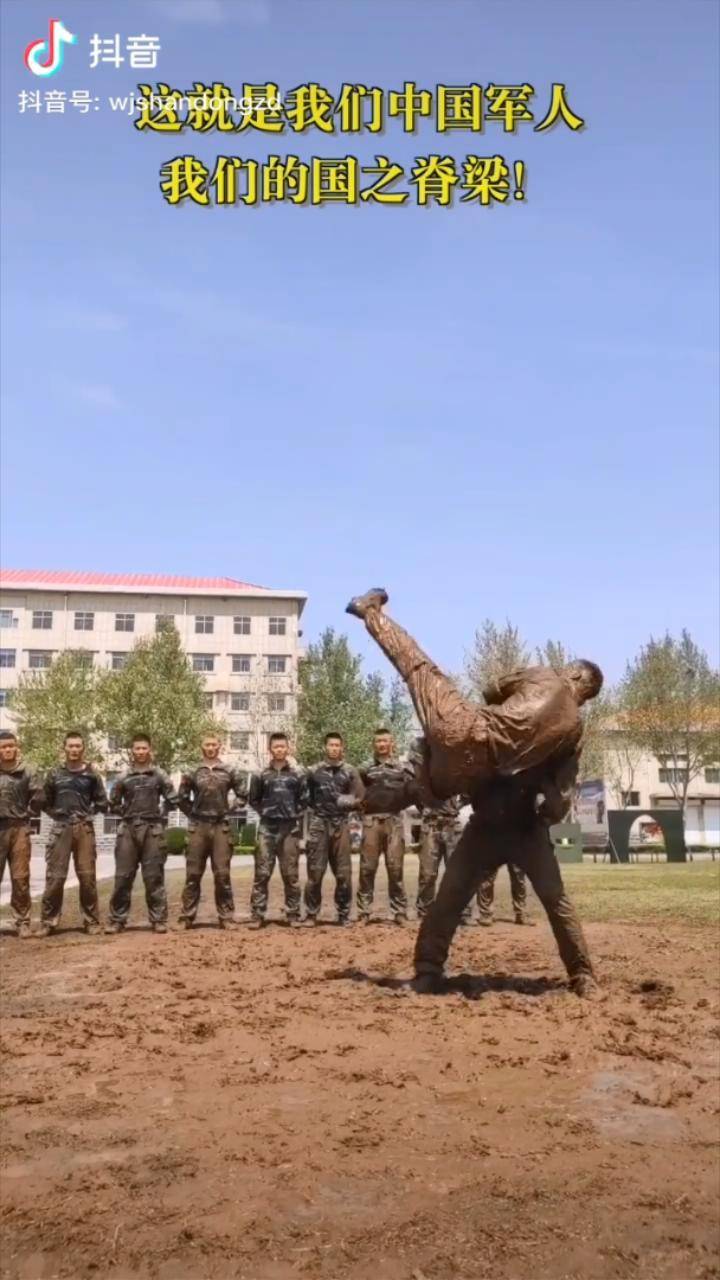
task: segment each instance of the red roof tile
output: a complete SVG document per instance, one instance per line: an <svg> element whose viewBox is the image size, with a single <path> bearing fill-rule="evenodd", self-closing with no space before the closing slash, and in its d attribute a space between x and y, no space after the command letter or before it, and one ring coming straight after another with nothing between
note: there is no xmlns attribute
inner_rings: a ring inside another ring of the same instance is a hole
<svg viewBox="0 0 720 1280"><path fill-rule="evenodd" d="M267 588L226 577L201 578L158 574L134 574L92 573L72 571L7 569L0 569L0 585L45 587L62 586L79 588L86 587L148 590L157 589L186 590L200 593L204 590L244 593L256 590L263 591Z"/></svg>

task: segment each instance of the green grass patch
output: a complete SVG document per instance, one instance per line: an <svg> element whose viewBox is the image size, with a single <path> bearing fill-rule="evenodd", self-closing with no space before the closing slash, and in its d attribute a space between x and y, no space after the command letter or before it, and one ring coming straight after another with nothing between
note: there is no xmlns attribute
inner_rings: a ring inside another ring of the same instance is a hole
<svg viewBox="0 0 720 1280"><path fill-rule="evenodd" d="M720 864L716 862L673 864L662 863L621 866L611 864L593 865L568 864L562 867L563 878L582 918L591 921L615 921L621 923L645 923L656 920L686 924L708 925L720 921Z"/></svg>

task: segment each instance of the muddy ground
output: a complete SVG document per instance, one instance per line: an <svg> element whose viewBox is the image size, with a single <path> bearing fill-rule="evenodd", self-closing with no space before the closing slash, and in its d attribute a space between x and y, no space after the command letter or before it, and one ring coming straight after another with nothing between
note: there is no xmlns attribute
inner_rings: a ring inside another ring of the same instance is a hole
<svg viewBox="0 0 720 1280"><path fill-rule="evenodd" d="M505 920L490 930L463 930L453 953L453 972L471 975L444 996L416 996L406 986L414 930L379 924L366 928L222 933L211 925L205 884L207 927L160 937L146 932L136 890L136 927L115 940L68 931L50 941L2 939L3 1016L1 1277L5 1280L110 1277L114 1280L452 1280L709 1280L717 1275L718 1108L717 931L709 926L590 924L588 933L604 984L602 1000L591 1005L567 994L548 928L520 929Z"/></svg>

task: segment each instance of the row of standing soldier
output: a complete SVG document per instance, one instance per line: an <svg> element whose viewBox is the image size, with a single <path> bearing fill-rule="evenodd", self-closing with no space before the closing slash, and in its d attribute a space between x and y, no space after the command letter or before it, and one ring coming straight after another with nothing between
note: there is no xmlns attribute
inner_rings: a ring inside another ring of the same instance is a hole
<svg viewBox="0 0 720 1280"><path fill-rule="evenodd" d="M155 932L166 932L168 913L164 876L166 816L176 806L188 817L186 875L180 919L181 927L192 928L199 906L203 873L211 862L218 922L224 928L236 924L230 869L233 847L230 815L249 803L259 816L249 927L260 928L265 923L270 880L277 862L283 882L286 918L291 926L301 925L300 854L304 847L308 866L304 895L305 925L317 925L321 905L322 883L328 865L334 874L337 923L349 925L352 897L350 814L363 813L357 909L360 922L371 922L376 874L382 856L386 863L391 913L397 925L406 924L408 907L404 881L404 810L418 804L422 816L417 911L422 917L433 901L440 864L447 862L460 833L460 797L423 809L409 765L397 758L391 733L381 728L374 735L373 758L358 769L344 761L344 742L337 732L326 735L324 760L306 771L290 762L286 735L272 735L268 767L249 779L220 759L220 739L210 734L203 739L201 763L182 775L177 794L168 775L153 763L151 741L143 734L132 741L130 767L113 785L108 798L100 773L86 760L83 736L70 731L64 741L64 761L42 779L21 761L17 737L6 730L0 736L0 879L7 864L11 879L11 910L15 930L20 937L30 936L30 821L44 809L53 821L46 849L46 882L41 904L40 936L51 935L59 923L70 860L74 861L84 926L91 933L100 931L93 816L107 811L120 817L115 850L115 880L105 932L118 933L127 925L134 881L139 868L144 882L149 921ZM525 886L522 872L511 870L515 920L525 923ZM489 923L492 917L493 875L478 890L479 923ZM472 923L471 907L466 908L462 923Z"/></svg>

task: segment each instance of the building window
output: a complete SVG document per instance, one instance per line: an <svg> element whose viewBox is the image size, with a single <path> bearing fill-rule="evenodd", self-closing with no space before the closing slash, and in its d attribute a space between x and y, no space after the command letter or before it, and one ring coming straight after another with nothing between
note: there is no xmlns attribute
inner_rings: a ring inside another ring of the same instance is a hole
<svg viewBox="0 0 720 1280"><path fill-rule="evenodd" d="M120 819L114 816L104 815L103 820L103 835L108 836L116 836Z"/></svg>
<svg viewBox="0 0 720 1280"><path fill-rule="evenodd" d="M688 769L666 768L661 767L658 772L659 782L667 784L682 784L688 780Z"/></svg>
<svg viewBox="0 0 720 1280"><path fill-rule="evenodd" d="M18 623L17 617L13 613L12 609L0 609L0 628L10 628L17 627Z"/></svg>
<svg viewBox="0 0 720 1280"><path fill-rule="evenodd" d="M214 695L211 693L205 693L203 696L205 708L207 710L213 710L213 701Z"/></svg>
<svg viewBox="0 0 720 1280"><path fill-rule="evenodd" d="M250 710L250 695L247 693L233 693L231 696L231 710L235 712L246 712Z"/></svg>
<svg viewBox="0 0 720 1280"><path fill-rule="evenodd" d="M93 655L92 651L75 650L75 656L79 665L86 669L92 668L93 664Z"/></svg>
<svg viewBox="0 0 720 1280"><path fill-rule="evenodd" d="M110 654L111 661L110 665L112 670L116 671L121 670L126 666L129 656L127 652L120 653L114 652Z"/></svg>
<svg viewBox="0 0 720 1280"><path fill-rule="evenodd" d="M240 655L236 654L232 656L232 672L236 674L248 674L251 670L251 655Z"/></svg>
<svg viewBox="0 0 720 1280"><path fill-rule="evenodd" d="M75 611L74 618L74 629L77 631L92 631L94 628L94 612L84 611Z"/></svg>
<svg viewBox="0 0 720 1280"><path fill-rule="evenodd" d="M52 611L46 610L36 610L32 612L32 629L48 630L52 628L53 619L53 615Z"/></svg>
<svg viewBox="0 0 720 1280"><path fill-rule="evenodd" d="M230 733L230 748L234 751L248 751L250 738L249 732L240 731Z"/></svg>
<svg viewBox="0 0 720 1280"><path fill-rule="evenodd" d="M277 617L271 616L269 619L269 634L275 636L285 636L286 634L287 619L284 617Z"/></svg>
<svg viewBox="0 0 720 1280"><path fill-rule="evenodd" d="M704 779L706 783L716 785L720 784L720 767L707 767L704 771Z"/></svg>
<svg viewBox="0 0 720 1280"><path fill-rule="evenodd" d="M116 613L115 618L115 628L116 632L134 632L135 626L135 613Z"/></svg>
<svg viewBox="0 0 720 1280"><path fill-rule="evenodd" d="M268 712L284 712L286 708L286 696L283 694L269 694L267 697Z"/></svg>
<svg viewBox="0 0 720 1280"><path fill-rule="evenodd" d="M638 790L621 791L622 803L624 807L640 807L640 794Z"/></svg>
<svg viewBox="0 0 720 1280"><path fill-rule="evenodd" d="M285 674L286 670L286 664L287 660L286 656L270 655L267 660L267 669L269 674Z"/></svg>
<svg viewBox="0 0 720 1280"><path fill-rule="evenodd" d="M174 625L174 615L160 614L155 616L155 632L159 633L170 628Z"/></svg>
<svg viewBox="0 0 720 1280"><path fill-rule="evenodd" d="M195 634L214 634L214 616L206 615L197 615L195 618Z"/></svg>
<svg viewBox="0 0 720 1280"><path fill-rule="evenodd" d="M51 667L52 659L52 651L29 651L28 658L28 665L31 670L45 670Z"/></svg>
<svg viewBox="0 0 720 1280"><path fill-rule="evenodd" d="M233 626L234 634L239 635L249 635L251 632L251 616L241 615L233 617Z"/></svg>
<svg viewBox="0 0 720 1280"><path fill-rule="evenodd" d="M4 707L8 705L9 695L9 691L5 690L0 690L0 707Z"/></svg>
<svg viewBox="0 0 720 1280"><path fill-rule="evenodd" d="M16 649L0 648L0 668L15 668L16 662Z"/></svg>
<svg viewBox="0 0 720 1280"><path fill-rule="evenodd" d="M214 655L208 654L192 654L192 669L196 672L214 672Z"/></svg>

